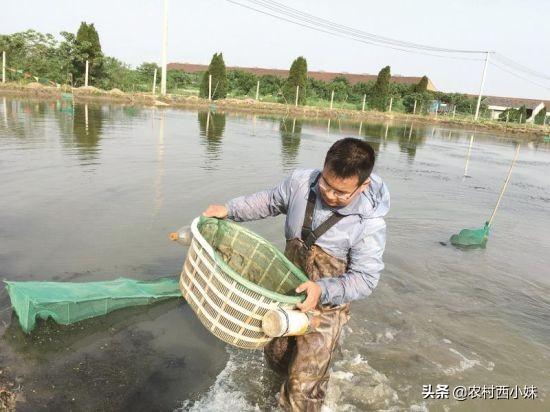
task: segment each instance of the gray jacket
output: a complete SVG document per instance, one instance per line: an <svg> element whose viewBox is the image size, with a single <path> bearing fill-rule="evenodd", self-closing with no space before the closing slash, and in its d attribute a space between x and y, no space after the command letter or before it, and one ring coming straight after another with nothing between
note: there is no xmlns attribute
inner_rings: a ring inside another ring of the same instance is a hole
<svg viewBox="0 0 550 412"><path fill-rule="evenodd" d="M312 226L313 230L328 218L333 210L346 216L314 242L331 255L348 261L347 272L339 277L321 279L316 282L322 287L321 304L338 305L368 296L376 286L384 266L382 259L386 240L386 225L383 217L388 213L390 205L389 191L379 176L371 173L371 185L347 206L334 209L324 204L316 186L317 197ZM228 218L239 222L262 219L271 216L276 216L282 213L286 215L285 234L286 239L300 238L310 186L320 170L296 170L277 186L271 189L233 199L226 204L228 211Z"/></svg>

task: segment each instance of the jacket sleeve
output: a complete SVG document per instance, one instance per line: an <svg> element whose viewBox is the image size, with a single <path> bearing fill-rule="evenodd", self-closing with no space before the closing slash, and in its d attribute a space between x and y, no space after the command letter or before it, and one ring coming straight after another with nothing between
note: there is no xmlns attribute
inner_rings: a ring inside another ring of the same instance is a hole
<svg viewBox="0 0 550 412"><path fill-rule="evenodd" d="M240 222L262 219L271 216L275 216L287 213L292 181L292 175L284 180L278 185L272 189L261 191L256 193L235 198L227 202L225 205L228 211L228 218L235 221Z"/></svg>
<svg viewBox="0 0 550 412"><path fill-rule="evenodd" d="M380 273L384 267L382 256L385 248L386 238L386 226L384 220L380 218L380 222L376 222L375 228L370 231L366 234L350 248L348 271L341 276L332 278L322 278L316 282L321 286L322 292L320 303L324 305L328 304L339 305L359 299L363 298L371 294L373 290L377 285L380 277Z"/></svg>

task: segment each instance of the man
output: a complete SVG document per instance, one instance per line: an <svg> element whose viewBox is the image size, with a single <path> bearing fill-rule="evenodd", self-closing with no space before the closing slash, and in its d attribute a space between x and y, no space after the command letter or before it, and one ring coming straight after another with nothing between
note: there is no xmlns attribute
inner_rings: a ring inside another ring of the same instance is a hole
<svg viewBox="0 0 550 412"><path fill-rule="evenodd" d="M241 222L286 214L285 230L286 242L285 255L308 275L309 279L295 290L299 293L306 292L306 300L297 306L303 311L314 311L314 331L303 336L275 338L265 349L267 360L273 368L288 375L281 389L279 404L286 410L320 411L326 392L331 359L343 326L349 318L349 302L369 295L376 286L384 265L382 259L385 246L386 226L383 218L389 210L389 192L379 176L371 174L375 161L375 152L367 142L353 138L345 138L334 143L327 153L323 170L297 170L275 188L231 200L225 205L210 205L203 214L210 217L227 218Z"/></svg>

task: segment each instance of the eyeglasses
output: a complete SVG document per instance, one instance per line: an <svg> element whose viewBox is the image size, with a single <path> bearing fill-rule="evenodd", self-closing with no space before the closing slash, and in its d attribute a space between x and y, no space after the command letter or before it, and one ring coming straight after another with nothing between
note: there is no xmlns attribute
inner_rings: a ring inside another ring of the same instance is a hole
<svg viewBox="0 0 550 412"><path fill-rule="evenodd" d="M318 184L321 189L326 192L332 192L332 193L336 199L343 201L350 199L357 191L362 185L370 181L369 177L363 182L358 185L353 192L349 193L344 193L333 188L329 185L325 178L321 174Z"/></svg>

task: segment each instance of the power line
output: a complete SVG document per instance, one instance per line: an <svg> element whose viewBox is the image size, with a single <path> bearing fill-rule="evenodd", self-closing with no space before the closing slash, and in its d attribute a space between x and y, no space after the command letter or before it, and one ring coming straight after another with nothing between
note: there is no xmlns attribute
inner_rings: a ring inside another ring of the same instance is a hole
<svg viewBox="0 0 550 412"><path fill-rule="evenodd" d="M230 3L289 23L334 36L348 39L365 44L410 53L457 60L481 61L485 59L460 56L455 54L492 54L500 64L489 62L494 66L517 77L548 90L548 87L518 74L510 70L522 72L528 76L536 77L550 80L550 76L545 75L519 63L499 53L487 51L445 48L394 39L370 33L331 21L277 2L273 0L225 0ZM253 5L241 3L243 2L249 3ZM443 55L433 53L445 53ZM507 66L509 70L501 66Z"/></svg>
<svg viewBox="0 0 550 412"><path fill-rule="evenodd" d="M428 53L417 50L408 50L403 48L391 46L391 45L378 44L372 41L365 40L352 35L341 34L333 31L329 31L330 29L321 28L316 25L311 25L292 20L254 7L243 4L233 0L225 0L228 2L239 6L248 9L294 24L300 26L313 30L339 37L346 38L362 43L384 48L388 48L409 53L419 54L442 58L461 60L482 61L482 59L464 57L441 55L437 55L432 53Z"/></svg>
<svg viewBox="0 0 550 412"><path fill-rule="evenodd" d="M493 62L488 62L492 65L497 68L514 76L524 80L547 90L550 90L550 87L537 82L520 75L497 64Z"/></svg>
<svg viewBox="0 0 550 412"><path fill-rule="evenodd" d="M431 46L410 42L398 40L370 33L324 19L277 2L272 0L241 0L255 4L300 20L305 20L309 22L330 27L336 31L340 31L357 36L369 39L376 42L390 44L402 47L412 48L429 51L439 52L462 53L471 53L475 54L484 53L486 51L443 48Z"/></svg>
<svg viewBox="0 0 550 412"><path fill-rule="evenodd" d="M531 75L535 77L538 77L543 79L550 80L550 76L541 73L519 63L499 53L495 53L495 57L503 64L515 69Z"/></svg>

